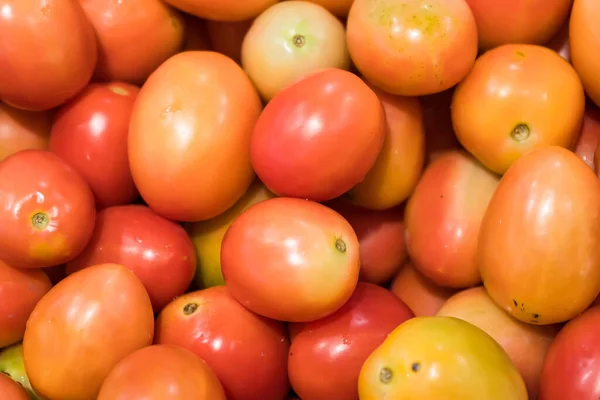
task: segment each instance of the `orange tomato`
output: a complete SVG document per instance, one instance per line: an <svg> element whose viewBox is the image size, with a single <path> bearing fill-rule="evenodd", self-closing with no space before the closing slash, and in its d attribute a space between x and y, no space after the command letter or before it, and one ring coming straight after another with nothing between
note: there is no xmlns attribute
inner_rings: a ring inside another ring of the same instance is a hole
<svg viewBox="0 0 600 400"><path fill-rule="evenodd" d="M558 146L551 146L531 152L518 160L505 174L492 197L481 225L477 260L484 284L490 295L499 306L524 322L536 324L552 324L569 320L585 310L594 300L600 288L600 182L592 169L576 155L570 151Z"/></svg>
<svg viewBox="0 0 600 400"><path fill-rule="evenodd" d="M592 168L595 172L596 170L594 159L597 146L600 144L600 110L593 105L588 105L585 112L583 122L577 143L574 150L576 154Z"/></svg>
<svg viewBox="0 0 600 400"><path fill-rule="evenodd" d="M554 51L541 46L517 44L500 46L483 54L476 62L470 73L456 88L452 103L452 119L456 134L463 146L488 168L500 174L504 173L513 162L523 155L533 150L550 145L556 145L570 148L574 145L581 127L585 105L585 98L583 88L575 70Z"/></svg>
<svg viewBox="0 0 600 400"><path fill-rule="evenodd" d="M32 149L46 150L52 125L53 113L48 111L28 111L15 108L5 103L0 102L0 161L13 154L23 150Z"/></svg>
<svg viewBox="0 0 600 400"><path fill-rule="evenodd" d="M347 17L354 0L307 0L313 3L319 4L327 9L332 13L337 16L343 18Z"/></svg>
<svg viewBox="0 0 600 400"><path fill-rule="evenodd" d="M134 181L146 203L158 213L168 218L183 221L196 221L209 219L220 214L233 205L247 190L254 178L254 174L250 160L250 142L254 125L260 114L262 106L258 94L244 71L229 58L218 53L206 51L192 51L178 54L169 59L152 74L139 93L132 113L128 141L129 160Z"/></svg>
<svg viewBox="0 0 600 400"><path fill-rule="evenodd" d="M207 32L211 44L213 49L233 59L236 63L241 64L242 45L247 32L252 24L253 19L238 21L219 21L209 20L206 22Z"/></svg>
<svg viewBox="0 0 600 400"><path fill-rule="evenodd" d="M597 71L600 70L600 55L594 50L600 48L600 26L597 22L600 17L600 2L593 0L574 0L569 23L569 36L571 61L581 80L588 96L593 100L595 104L600 106L600 76Z"/></svg>
<svg viewBox="0 0 600 400"><path fill-rule="evenodd" d="M3 400L31 400L24 388L14 381L8 376L4 374L0 373L0 391Z"/></svg>
<svg viewBox="0 0 600 400"><path fill-rule="evenodd" d="M242 1L236 0L165 0L165 2L187 13L203 18L211 20L228 21L239 21L255 17L280 0L246 0Z"/></svg>

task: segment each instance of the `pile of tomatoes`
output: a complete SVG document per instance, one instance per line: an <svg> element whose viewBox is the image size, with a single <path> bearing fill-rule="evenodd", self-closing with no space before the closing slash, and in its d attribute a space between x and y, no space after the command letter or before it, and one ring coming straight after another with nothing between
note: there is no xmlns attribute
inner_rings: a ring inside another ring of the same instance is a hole
<svg viewBox="0 0 600 400"><path fill-rule="evenodd" d="M600 1L587 0L0 0L0 400L592 400L600 397L600 168Z"/></svg>

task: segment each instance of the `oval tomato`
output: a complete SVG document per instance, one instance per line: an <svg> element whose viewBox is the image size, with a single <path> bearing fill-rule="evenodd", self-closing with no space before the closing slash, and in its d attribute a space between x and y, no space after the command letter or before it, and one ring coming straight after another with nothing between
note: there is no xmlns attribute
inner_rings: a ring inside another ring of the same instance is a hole
<svg viewBox="0 0 600 400"><path fill-rule="evenodd" d="M593 169L596 171L594 160L596 149L600 143L600 110L596 107L590 104L586 109L579 137L574 149L575 153Z"/></svg>
<svg viewBox="0 0 600 400"><path fill-rule="evenodd" d="M527 323L540 324L549 324L567 321L585 310L594 300L600 289L600 226L597 222L600 218L600 182L592 169L573 153L561 147L552 146L532 152L518 160L504 175L489 204L481 225L477 260L485 287L496 303L515 317Z"/></svg>
<svg viewBox="0 0 600 400"><path fill-rule="evenodd" d="M316 201L330 200L343 194L361 181L375 163L385 138L385 113L377 96L362 80L352 73L337 69L328 69L310 75L285 88L266 106L255 127L251 142L251 160L257 174L270 190L281 196L305 198Z"/></svg>
<svg viewBox="0 0 600 400"><path fill-rule="evenodd" d="M125 356L152 343L154 323L154 317L150 300L142 283L125 267L115 264L102 264L85 269L66 278L46 294L36 306L28 321L23 342L23 353L26 370L34 390L42 396L54 399L66 399L95 400L103 381L113 367Z"/></svg>
<svg viewBox="0 0 600 400"><path fill-rule="evenodd" d="M131 110L140 88L124 83L94 84L90 85L79 95L59 110L52 128L49 146L50 150L66 161L84 177L94 193L97 207L101 208L130 203L136 198L138 194L132 179L127 154L127 139Z"/></svg>
<svg viewBox="0 0 600 400"><path fill-rule="evenodd" d="M130 0L124 1L104 0L78 0L94 28L98 39L99 51L98 63L95 72L95 77L108 81L123 81L138 84L142 84L146 79L157 67L181 48L184 38L184 22L182 16L160 0Z"/></svg>
<svg viewBox="0 0 600 400"><path fill-rule="evenodd" d="M368 283L360 282L352 296L342 308L330 316L323 319L307 323L291 324L292 340L288 363L290 380L295 392L304 400L319 399L354 400L358 398L357 383L361 367L372 351L376 349L395 328L406 320L414 316L411 310L400 300L384 288Z"/></svg>
<svg viewBox="0 0 600 400"><path fill-rule="evenodd" d="M196 51L211 50L212 46L207 27L209 22L189 14L183 14L185 24L185 36L182 51Z"/></svg>
<svg viewBox="0 0 600 400"><path fill-rule="evenodd" d="M456 88L452 103L452 119L456 134L463 146L488 168L500 174L504 173L512 163L524 154L536 149L550 145L556 145L570 148L574 146L581 126L585 105L585 97L582 85L574 69L554 51L539 45L502 45L480 56L470 73Z"/></svg>
<svg viewBox="0 0 600 400"><path fill-rule="evenodd" d="M97 400L132 400L136 399L153 400L227 400L222 386L215 374L204 361L189 351L179 347L166 345L153 345L136 351L125 357L113 368L104 381L100 390Z"/></svg>
<svg viewBox="0 0 600 400"><path fill-rule="evenodd" d="M5 103L0 102L0 161L13 154L23 150L32 149L46 150L52 125L53 113L48 111L28 111L15 108Z"/></svg>
<svg viewBox="0 0 600 400"><path fill-rule="evenodd" d="M0 202L3 206L0 210L0 259L19 268L33 268L48 267L64 263L76 257L85 247L93 232L96 214L93 195L85 180L74 170L56 155L47 151L39 150L25 150L6 158L0 165Z"/></svg>
<svg viewBox="0 0 600 400"><path fill-rule="evenodd" d="M179 225L158 215L148 207L140 205L128 205L107 208L99 212L93 236L84 251L76 258L67 263L66 272L70 274L90 266L103 263L115 263L124 265L136 275L144 285L150 297L155 312L159 311L174 298L183 294L189 286L195 273L196 263L193 244L184 229Z"/></svg>
<svg viewBox="0 0 600 400"><path fill-rule="evenodd" d="M2 400L29 400L30 398L24 388L20 386L17 382L13 381L10 377L0 373L0 393L2 393Z"/></svg>
<svg viewBox="0 0 600 400"><path fill-rule="evenodd" d="M170 303L159 315L156 321L155 343L180 346L191 351L204 360L222 382L228 400L281 400L290 389L287 374L287 361L289 346L287 331L284 324L256 315L241 305L232 297L228 288L224 285L186 294Z"/></svg>
<svg viewBox="0 0 600 400"><path fill-rule="evenodd" d="M252 18L258 15L272 5L280 0L245 0L241 2L237 0L165 0L165 2L184 12L203 18L210 20L229 21L239 21Z"/></svg>
<svg viewBox="0 0 600 400"><path fill-rule="evenodd" d="M328 316L337 310L349 299L357 284L360 268L358 239L350 224L338 213L323 205L311 201L292 198L274 198L256 204L248 209L235 220L224 237L221 250L221 263L226 284L233 296L252 311L273 319L294 322L307 322Z"/></svg>
<svg viewBox="0 0 600 400"><path fill-rule="evenodd" d="M423 95L443 91L455 85L468 73L474 63L477 53L477 30L474 18L465 0L355 0L350 11L347 22L347 41L350 54L355 65L365 78L388 93L408 96Z"/></svg>
<svg viewBox="0 0 600 400"><path fill-rule="evenodd" d="M9 0L3 3L0 15L0 35L3 39L0 44L0 99L16 107L33 110L47 110L59 105L82 90L92 76L97 60L96 36L79 3L71 0Z"/></svg>
<svg viewBox="0 0 600 400"><path fill-rule="evenodd" d="M423 122L425 131L426 149L426 163L430 163L441 154L449 150L457 150L461 148L453 128L451 114L451 104L454 88L438 93L420 97L423 110Z"/></svg>
<svg viewBox="0 0 600 400"><path fill-rule="evenodd" d="M241 68L230 59L218 53L197 51L180 53L171 58L155 71L144 85L136 100L132 114L128 139L128 148L131 170L134 181L146 203L157 212L167 218L184 221L206 220L216 216L228 209L244 194L254 178L249 149L252 131L261 111L260 99L250 80Z"/></svg>
<svg viewBox="0 0 600 400"><path fill-rule="evenodd" d="M248 20L238 21L220 21L210 20L206 21L207 33L213 49L233 59L236 63L241 64L242 45L245 36L253 22L253 18Z"/></svg>
<svg viewBox="0 0 600 400"><path fill-rule="evenodd" d="M354 0L307 0L313 3L319 4L327 9L332 13L337 16L343 18L347 17Z"/></svg>

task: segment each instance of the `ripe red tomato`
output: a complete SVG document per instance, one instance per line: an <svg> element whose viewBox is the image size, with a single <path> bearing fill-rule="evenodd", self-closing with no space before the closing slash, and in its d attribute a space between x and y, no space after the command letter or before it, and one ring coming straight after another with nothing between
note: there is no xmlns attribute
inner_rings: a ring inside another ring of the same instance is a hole
<svg viewBox="0 0 600 400"><path fill-rule="evenodd" d="M600 82L597 71L600 70L600 59L595 49L600 48L600 24L597 23L600 16L600 2L593 0L574 0L569 23L569 36L571 61L581 80L588 96L593 100L596 105L600 106Z"/></svg>
<svg viewBox="0 0 600 400"><path fill-rule="evenodd" d="M358 379L362 365L370 354L376 349L397 326L415 315L405 304L386 289L369 283L360 282L352 296L340 310L328 317L314 322L291 324L292 342L290 349L288 363L290 380L295 392L304 400L330 399L334 400L354 400L358 398Z"/></svg>
<svg viewBox="0 0 600 400"><path fill-rule="evenodd" d="M66 272L70 274L90 266L103 263L115 263L124 265L141 280L149 294L155 312L159 311L174 298L181 295L186 291L194 277L196 262L194 246L183 227L158 215L148 207L140 205L127 205L108 208L98 212L96 226L92 238L84 251L77 258L67 263Z"/></svg>
<svg viewBox="0 0 600 400"><path fill-rule="evenodd" d="M127 355L139 349L152 344L154 321L151 303L142 283L125 267L115 264L103 264L88 268L66 278L46 294L36 306L28 321L23 341L23 354L25 366L29 379L35 392L46 398L92 400L96 399L102 382L114 366Z"/></svg>
<svg viewBox="0 0 600 400"><path fill-rule="evenodd" d="M42 270L34 269L19 269L11 266L0 260L0 348L6 347L22 340L25 330L26 322L38 301L49 291L52 285L47 275Z"/></svg>
<svg viewBox="0 0 600 400"><path fill-rule="evenodd" d="M96 214L93 195L85 180L59 157L47 151L39 150L27 150L12 155L0 163L0 223L0 258L9 264L23 268L41 268L62 264L76 257L85 247L93 232Z"/></svg>
<svg viewBox="0 0 600 400"><path fill-rule="evenodd" d="M254 314L236 301L225 286L217 286L211 288L186 294L178 298L165 307L156 320L155 343L176 345L191 351L204 360L222 382L228 400L281 400L289 390L287 371L287 361L289 346L287 331L284 324Z"/></svg>
<svg viewBox="0 0 600 400"><path fill-rule="evenodd" d="M136 100L132 114L128 140L128 148L131 170L134 181L146 203L158 213L170 219L185 221L206 220L222 213L242 197L254 179L249 150L252 131L261 111L262 106L258 95L251 82L240 66L226 56L214 52L202 51L176 54L158 68L143 86Z"/></svg>
<svg viewBox="0 0 600 400"><path fill-rule="evenodd" d="M131 110L140 88L125 83L95 84L90 85L79 95L59 110L52 128L49 146L50 150L66 161L85 178L94 193L97 207L100 208L131 203L138 194L132 179L127 154L127 139Z"/></svg>
<svg viewBox="0 0 600 400"><path fill-rule="evenodd" d="M293 322L307 322L328 316L337 310L349 299L357 284L360 268L358 239L350 224L338 213L323 205L311 201L292 198L273 198L256 204L245 211L233 222L224 237L221 250L221 263L226 285L234 297L250 310L270 318Z"/></svg>
<svg viewBox="0 0 600 400"><path fill-rule="evenodd" d="M184 21L181 15L160 0L129 0L125 1L103 0L78 0L94 28L98 39L99 53L98 62L95 72L95 77L108 81L123 81L138 84L142 84L146 79L157 67L181 48L184 40Z"/></svg>
<svg viewBox="0 0 600 400"><path fill-rule="evenodd" d="M241 64L241 58L242 46L244 38L254 19L248 19L250 20L236 21L223 21L207 20L206 25L209 39L213 49L233 59L236 63Z"/></svg>
<svg viewBox="0 0 600 400"><path fill-rule="evenodd" d="M48 148L48 140L52 124L53 113L48 111L28 111L15 108L5 103L0 102L0 161L13 154L23 150L34 149L44 150Z"/></svg>
<svg viewBox="0 0 600 400"><path fill-rule="evenodd" d="M166 3L170 4L176 8L196 16L210 20L229 21L239 21L252 18L258 15L272 5L280 0L243 0L245 1L234 0L165 0Z"/></svg>
<svg viewBox="0 0 600 400"><path fill-rule="evenodd" d="M575 153L593 169L596 171L596 167L594 162L594 158L597 146L600 144L600 111L595 105L588 105L586 108L582 125L578 140L575 146Z"/></svg>
<svg viewBox="0 0 600 400"><path fill-rule="evenodd" d="M87 19L78 1L66 0L4 0L0 14L0 60L0 99L16 107L33 110L47 110L59 105L83 89L92 76L97 60L97 51L96 38L93 27Z"/></svg>
<svg viewBox="0 0 600 400"><path fill-rule="evenodd" d="M347 71L336 69L328 69L310 75L283 89L266 106L255 127L251 143L251 160L257 174L270 190L281 196L305 198L316 201L330 200L343 194L361 181L375 163L384 141L386 123L384 110L376 94L357 76Z"/></svg>
<svg viewBox="0 0 600 400"><path fill-rule="evenodd" d="M0 373L0 393L2 393L2 400L31 400L25 389L15 381L14 381L8 376L4 374Z"/></svg>
<svg viewBox="0 0 600 400"><path fill-rule="evenodd" d="M222 386L215 374L204 361L189 351L179 347L167 345L153 345L136 351L122 359L111 371L102 384L97 400L132 400L136 399L153 400L227 400Z"/></svg>
<svg viewBox="0 0 600 400"><path fill-rule="evenodd" d="M477 30L474 18L465 0L355 0L350 11L347 22L347 40L350 54L358 70L372 83L389 93L410 96L430 94L445 90L455 85L468 73L474 63L477 53Z"/></svg>

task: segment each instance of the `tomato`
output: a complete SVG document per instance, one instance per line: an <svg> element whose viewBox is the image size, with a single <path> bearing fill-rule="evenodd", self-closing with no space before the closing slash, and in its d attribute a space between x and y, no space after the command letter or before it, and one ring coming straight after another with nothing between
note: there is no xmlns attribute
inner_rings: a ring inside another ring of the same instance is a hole
<svg viewBox="0 0 600 400"><path fill-rule="evenodd" d="M499 180L497 176L480 165L473 157L462 151L450 151L436 158L426 169L406 207L406 243L409 256L416 269L439 286L458 288L473 286L481 282L476 257L480 227L482 219Z"/></svg>
<svg viewBox="0 0 600 400"><path fill-rule="evenodd" d="M32 149L46 150L48 147L48 141L52 124L53 113L48 111L28 111L15 108L5 103L0 102L0 161L13 154L23 150Z"/></svg>
<svg viewBox="0 0 600 400"><path fill-rule="evenodd" d="M3 374L0 374L0 392L2 395L3 400L29 400L30 398L24 388L14 381L9 377Z"/></svg>
<svg viewBox="0 0 600 400"><path fill-rule="evenodd" d="M456 134L463 146L488 168L498 173L504 173L513 162L530 151L550 145L555 145L571 148L575 143L581 126L585 105L585 98L583 88L575 70L555 52L541 45L502 45L487 52L478 59L470 73L456 88L452 103L452 119Z"/></svg>
<svg viewBox="0 0 600 400"><path fill-rule="evenodd" d="M548 349L558 330L557 325L539 326L533 326L517 320L496 305L483 287L475 287L461 292L450 298L439 311L436 315L459 318L474 325L487 333L499 343L509 356L523 378L528 390L530 398L537 399L540 385L540 378L543 362Z"/></svg>
<svg viewBox="0 0 600 400"><path fill-rule="evenodd" d="M184 19L185 31L184 43L181 51L194 51L211 50L212 46L207 27L209 22L189 14L183 14Z"/></svg>
<svg viewBox="0 0 600 400"><path fill-rule="evenodd" d="M569 21L568 18L563 25L553 38L548 42L547 47L548 47L554 50L564 59L569 62L571 62L570 52L569 33Z"/></svg>
<svg viewBox="0 0 600 400"><path fill-rule="evenodd" d="M451 114L451 103L454 91L453 88L439 93L420 97L423 110L427 157L426 162L428 163L434 160L439 155L448 150L456 150L461 147L455 134L452 123Z"/></svg>
<svg viewBox="0 0 600 400"><path fill-rule="evenodd" d="M136 399L153 400L186 400L190 399L203 400L226 400L225 394L217 377L204 361L187 350L179 347L166 345L153 345L136 351L123 359L114 367L104 381L98 396L98 400L132 400Z"/></svg>
<svg viewBox="0 0 600 400"><path fill-rule="evenodd" d="M251 206L261 201L276 197L260 181L256 180L250 187L246 193L234 206L218 216L207 221L193 223L188 225L187 229L195 247L197 260L197 266L195 278L195 284L200 288L206 288L225 284L221 267L221 246L225 233L234 220L244 211Z"/></svg>
<svg viewBox="0 0 600 400"><path fill-rule="evenodd" d="M337 16L343 18L347 17L350 9L354 1L355 0L307 0L313 3L319 4L327 9L332 13Z"/></svg>
<svg viewBox="0 0 600 400"><path fill-rule="evenodd" d="M387 210L375 211L355 206L344 201L338 200L325 204L339 213L350 223L358 238L359 242L360 272L360 280L376 284L384 284L390 280L403 265L406 259L406 250L404 240L405 226L403 220L403 208L399 207Z"/></svg>
<svg viewBox="0 0 600 400"><path fill-rule="evenodd" d="M103 263L116 263L124 265L136 275L144 285L150 297L155 312L159 311L174 298L183 294L190 284L195 273L196 263L193 244L181 226L158 215L146 206L138 205L127 205L107 208L99 212L94 233L86 249L76 258L67 264L66 271L70 274L90 266Z"/></svg>
<svg viewBox="0 0 600 400"><path fill-rule="evenodd" d="M543 366L541 377L540 400L594 400L600 398L600 388L597 383L600 378L600 365L598 361L600 357L600 347L598 343L600 336L600 307L593 307L569 322L558 334L548 350Z"/></svg>
<svg viewBox="0 0 600 400"><path fill-rule="evenodd" d="M596 168L594 162L594 157L597 146L600 144L600 111L596 106L590 105L586 107L582 126L574 152L596 172Z"/></svg>
<svg viewBox="0 0 600 400"><path fill-rule="evenodd" d="M594 156L594 161L595 169L599 178L600 178L600 143L599 143L595 151Z"/></svg>
<svg viewBox="0 0 600 400"><path fill-rule="evenodd" d="M310 75L285 88L266 106L255 127L251 142L251 161L257 174L269 189L280 196L300 197L316 201L330 200L343 194L361 181L376 161L385 139L385 112L377 96L362 80L352 73L337 69L328 69Z"/></svg>
<svg viewBox="0 0 600 400"><path fill-rule="evenodd" d="M41 400L33 390L30 383L24 366L23 357L22 344L16 344L0 350L0 375L4 375L9 376L12 380L16 382L26 390L29 395L31 400Z"/></svg>
<svg viewBox="0 0 600 400"><path fill-rule="evenodd" d="M221 265L226 284L235 298L252 311L269 318L293 322L308 322L328 316L339 309L349 299L357 284L360 266L358 238L352 227L340 214L321 204L306 200L291 198L274 198L255 204L237 217L226 233L221 247Z"/></svg>
<svg viewBox="0 0 600 400"><path fill-rule="evenodd" d="M416 316L431 316L435 315L445 302L449 298L456 292L455 290L441 287L436 285L417 271L410 262L403 266L393 280L390 290L408 306L413 311Z"/></svg>
<svg viewBox="0 0 600 400"><path fill-rule="evenodd" d="M477 54L477 30L474 18L465 0L355 0L350 11L347 22L347 41L350 54L355 65L364 77L388 93L410 96L430 94L445 90L455 85L466 75L473 65Z"/></svg>
<svg viewBox="0 0 600 400"><path fill-rule="evenodd" d="M569 36L571 61L581 80L588 96L593 100L595 104L600 106L600 81L597 72L600 68L600 57L594 49L600 48L600 26L596 23L600 15L600 3L594 0L574 0L570 18L569 29Z"/></svg>
<svg viewBox="0 0 600 400"><path fill-rule="evenodd" d="M528 400L527 391L523 380L505 352L498 343L482 330L457 318L436 316L437 317L416 317L405 322L395 329L379 347L369 356L361 370L358 386L361 400L377 400L391 398L447 399Z"/></svg>
<svg viewBox="0 0 600 400"><path fill-rule="evenodd" d="M186 294L170 303L159 315L156 321L155 343L176 345L191 351L204 360L222 382L228 400L281 400L290 389L287 374L287 361L289 346L287 331L284 324L256 315L242 306L232 297L228 288L224 286L219 286Z"/></svg>
<svg viewBox="0 0 600 400"><path fill-rule="evenodd" d="M178 51L182 46L184 39L184 21L181 15L165 4L160 0L130 0L124 1L104 0L79 0L87 16L94 27L98 39L99 49L98 63L95 72L97 78L108 81L122 81L138 84L142 84L151 73L163 62Z"/></svg>
<svg viewBox="0 0 600 400"><path fill-rule="evenodd" d="M561 147L552 146L532 152L518 160L504 175L489 204L481 225L477 260L483 281L490 295L499 306L522 321L535 324L549 324L567 321L585 310L594 300L600 289L600 226L597 222L600 217L600 182L592 169L575 154Z"/></svg>
<svg viewBox="0 0 600 400"><path fill-rule="evenodd" d="M47 151L39 150L25 150L6 158L0 165L0 202L3 206L0 210L0 259L18 268L36 268L53 266L67 262L77 256L85 247L93 232L96 214L93 195L85 180L74 170L57 156Z"/></svg>
<svg viewBox="0 0 600 400"><path fill-rule="evenodd" d="M33 110L47 110L59 105L82 90L91 78L97 61L97 48L94 30L77 1L67 0L4 0L0 14L0 35L3 39L0 46L0 99L16 107Z"/></svg>
<svg viewBox="0 0 600 400"><path fill-rule="evenodd" d="M42 270L36 269L19 269L11 266L0 260L0 348L2 348L21 341L25 330L26 322L38 301L49 291L52 285L46 274Z"/></svg>
<svg viewBox="0 0 600 400"><path fill-rule="evenodd" d="M252 18L258 15L272 5L280 0L246 0L242 2L238 0L165 0L165 2L183 11L196 16L210 20L229 21L239 21Z"/></svg>
<svg viewBox="0 0 600 400"><path fill-rule="evenodd" d="M60 109L56 117L51 133L49 146L50 150L66 161L84 177L94 193L97 207L101 208L130 203L138 196L130 171L127 153L127 138L129 127L129 119L139 88L125 83L93 84L88 86L83 92Z"/></svg>
<svg viewBox="0 0 600 400"><path fill-rule="evenodd" d="M208 36L214 50L223 54L233 59L236 63L241 64L241 56L243 40L251 25L252 25L253 19L237 21L218 21L210 20L206 22Z"/></svg>
<svg viewBox="0 0 600 400"><path fill-rule="evenodd" d="M241 198L254 179L249 148L253 128L262 108L259 96L244 71L230 59L218 53L197 51L177 54L168 60L152 74L139 93L132 112L128 141L129 160L134 181L146 203L157 212L167 218L184 221L206 220L219 215Z"/></svg>
<svg viewBox="0 0 600 400"><path fill-rule="evenodd" d="M377 160L364 179L359 183L348 193L351 199L355 204L372 209L385 209L395 207L407 199L414 189L421 175L425 159L425 138L422 107L417 98L394 96L374 88L385 110L387 125L385 140Z"/></svg>
<svg viewBox="0 0 600 400"><path fill-rule="evenodd" d="M241 55L242 64L264 100L269 101L283 88L316 71L327 68L350 69L350 62L343 23L321 6L305 1L286 1L274 5L256 18L244 38Z"/></svg>
<svg viewBox="0 0 600 400"><path fill-rule="evenodd" d="M371 352L384 341L388 334L404 321L414 316L411 310L400 300L384 288L368 283L360 282L349 300L340 310L328 317L317 321L307 323L291 324L290 329L293 333L288 362L290 380L295 392L304 400L320 399L343 400L354 400L358 398L357 382L361 367Z"/></svg>

